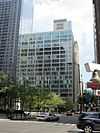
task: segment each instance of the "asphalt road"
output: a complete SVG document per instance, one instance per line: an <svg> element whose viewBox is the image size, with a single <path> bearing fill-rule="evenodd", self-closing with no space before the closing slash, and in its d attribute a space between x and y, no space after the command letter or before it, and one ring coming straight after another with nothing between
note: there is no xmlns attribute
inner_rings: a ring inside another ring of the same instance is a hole
<svg viewBox="0 0 100 133"><path fill-rule="evenodd" d="M67 124L52 122L54 123L50 122L46 122L30 121L13 121L5 119L5 120L0 119L0 133L77 133L81 132L77 129L75 124L68 124L67 122Z"/></svg>
<svg viewBox="0 0 100 133"><path fill-rule="evenodd" d="M78 116L69 116L63 115L59 115L60 119L58 122L60 123L67 124L67 123L70 124L76 124L78 119Z"/></svg>

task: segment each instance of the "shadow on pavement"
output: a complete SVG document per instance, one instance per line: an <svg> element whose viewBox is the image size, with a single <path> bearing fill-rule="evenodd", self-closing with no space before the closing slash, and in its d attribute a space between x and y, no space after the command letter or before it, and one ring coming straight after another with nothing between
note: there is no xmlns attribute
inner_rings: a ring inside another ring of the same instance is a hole
<svg viewBox="0 0 100 133"><path fill-rule="evenodd" d="M84 132L76 131L67 131L67 133L82 133Z"/></svg>

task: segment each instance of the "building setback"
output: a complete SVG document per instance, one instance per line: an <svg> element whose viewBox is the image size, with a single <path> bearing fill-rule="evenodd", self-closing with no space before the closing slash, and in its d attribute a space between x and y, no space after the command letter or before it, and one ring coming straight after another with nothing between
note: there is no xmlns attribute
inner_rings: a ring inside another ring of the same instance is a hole
<svg viewBox="0 0 100 133"><path fill-rule="evenodd" d="M95 53L96 63L100 64L100 0L93 0L94 8L95 22L95 28L94 26L95 34L95 39L94 37L95 41Z"/></svg>
<svg viewBox="0 0 100 133"><path fill-rule="evenodd" d="M69 98L73 101L75 101L75 98L79 95L75 93L79 91L74 90L76 89L79 90L79 62L74 61L74 53L76 54L76 51L80 52L73 47L77 46L75 44L73 35L72 30L71 22L65 19L61 20L55 20L54 23L54 31L52 32L44 32L40 33L28 34L20 35L19 41L18 52L18 56L17 75L17 80L19 81L28 79L29 83L34 86L48 87L50 90L58 94L63 97ZM77 70L77 77L74 69L74 65ZM76 50L75 52L73 51ZM75 66L77 65L78 67Z"/></svg>
<svg viewBox="0 0 100 133"><path fill-rule="evenodd" d="M22 0L0 0L0 71L5 71L3 72L7 73L14 81L16 77L16 70L17 54L18 41L19 29L20 20L21 8L21 4Z"/></svg>

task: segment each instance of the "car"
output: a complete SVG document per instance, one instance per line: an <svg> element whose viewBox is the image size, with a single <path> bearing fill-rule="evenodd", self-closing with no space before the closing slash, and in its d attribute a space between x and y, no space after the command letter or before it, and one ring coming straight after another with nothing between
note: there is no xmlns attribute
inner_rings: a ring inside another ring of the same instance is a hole
<svg viewBox="0 0 100 133"><path fill-rule="evenodd" d="M56 115L52 113L46 113L42 112L38 115L37 115L36 119L42 121L58 121L59 120L59 116Z"/></svg>
<svg viewBox="0 0 100 133"><path fill-rule="evenodd" d="M25 120L29 119L29 115L27 114L22 110L15 110L11 112L10 113L8 116L9 119L14 120Z"/></svg>
<svg viewBox="0 0 100 133"><path fill-rule="evenodd" d="M23 112L27 115L30 120L36 119L36 117L38 113L39 112L25 112L27 111Z"/></svg>
<svg viewBox="0 0 100 133"><path fill-rule="evenodd" d="M100 133L100 112L83 112L79 115L77 125L77 128L84 130L84 133L92 133L94 131L99 131Z"/></svg>
<svg viewBox="0 0 100 133"><path fill-rule="evenodd" d="M71 111L67 111L66 115L68 116L72 116L74 113Z"/></svg>

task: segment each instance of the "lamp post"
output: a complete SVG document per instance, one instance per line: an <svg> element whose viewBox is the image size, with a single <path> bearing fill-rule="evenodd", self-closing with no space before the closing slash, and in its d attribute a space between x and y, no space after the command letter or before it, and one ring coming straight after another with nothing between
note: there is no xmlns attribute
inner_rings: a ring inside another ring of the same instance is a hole
<svg viewBox="0 0 100 133"><path fill-rule="evenodd" d="M79 96L80 98L79 109L81 113L84 109L83 96L83 87L84 89L83 82L83 77L81 73L80 86L80 96Z"/></svg>
<svg viewBox="0 0 100 133"><path fill-rule="evenodd" d="M83 82L83 78L82 74L81 74L80 87L81 97L83 94L83 90L84 89Z"/></svg>

